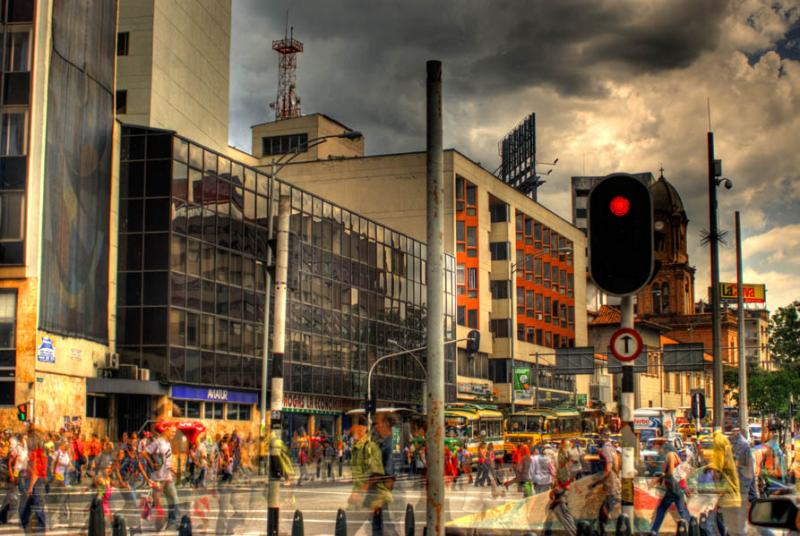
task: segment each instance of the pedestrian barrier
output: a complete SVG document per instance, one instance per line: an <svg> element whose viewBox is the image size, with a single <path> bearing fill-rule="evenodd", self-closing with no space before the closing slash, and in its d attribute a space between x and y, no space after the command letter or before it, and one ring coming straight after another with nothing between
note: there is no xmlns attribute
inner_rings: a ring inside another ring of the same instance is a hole
<svg viewBox="0 0 800 536"><path fill-rule="evenodd" d="M114 514L112 522L112 536L127 536L127 530L125 518L118 514Z"/></svg>
<svg viewBox="0 0 800 536"><path fill-rule="evenodd" d="M383 536L383 512L381 508L376 508L373 513L372 524L372 536Z"/></svg>
<svg viewBox="0 0 800 536"><path fill-rule="evenodd" d="M626 515L622 514L617 518L616 525L616 536L632 536L632 532L630 520Z"/></svg>
<svg viewBox="0 0 800 536"><path fill-rule="evenodd" d="M686 522L684 519L680 519L677 524L676 535L677 536L687 536L688 527Z"/></svg>
<svg viewBox="0 0 800 536"><path fill-rule="evenodd" d="M405 529L404 534L406 536L414 536L415 532L415 518L413 506L411 504L407 504L404 525Z"/></svg>
<svg viewBox="0 0 800 536"><path fill-rule="evenodd" d="M192 536L192 525L191 518L187 515L185 515L181 518L178 530L178 536Z"/></svg>
<svg viewBox="0 0 800 536"><path fill-rule="evenodd" d="M688 530L689 536L700 536L700 530L698 520L696 516L691 516L690 518Z"/></svg>
<svg viewBox="0 0 800 536"><path fill-rule="evenodd" d="M88 527L88 536L105 536L105 519L101 499L95 497L92 501L90 507Z"/></svg>
<svg viewBox="0 0 800 536"><path fill-rule="evenodd" d="M576 528L576 532L577 536L593 536L593 530L591 524L587 521L583 520L578 522Z"/></svg>
<svg viewBox="0 0 800 536"><path fill-rule="evenodd" d="M304 536L304 525L302 512L299 510L295 510L292 523L292 527L291 536Z"/></svg>
<svg viewBox="0 0 800 536"><path fill-rule="evenodd" d="M347 523L345 511L342 509L338 509L336 519L335 527L334 536L347 536Z"/></svg>

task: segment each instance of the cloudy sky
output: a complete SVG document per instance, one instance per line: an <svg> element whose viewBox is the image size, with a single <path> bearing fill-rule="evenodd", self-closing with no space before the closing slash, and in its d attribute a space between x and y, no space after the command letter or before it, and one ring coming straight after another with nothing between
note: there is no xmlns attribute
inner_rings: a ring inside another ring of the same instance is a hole
<svg viewBox="0 0 800 536"><path fill-rule="evenodd" d="M704 296L709 278L709 250L700 244L701 231L708 228L706 161L707 103L710 99L717 158L723 159L723 173L735 182L733 190L720 190L720 228L730 231L728 246L721 248L723 281L734 281L733 211L742 211L746 283L767 283L769 307L773 309L800 297L800 0L483 1L381 1L234 0L231 87L231 144L250 150L249 125L275 118L267 107L276 95L278 59L270 42L283 36L287 8L295 36L306 48L298 58L297 85L304 113L322 112L365 134L368 154L425 149L425 60L443 61L445 147L456 147L491 170L499 166L498 141L531 111L537 114L538 160L560 160L541 191L539 201L569 220L570 214L569 178L574 175L650 171L657 175L660 167L682 195L689 216L690 260L697 268L696 296Z"/></svg>

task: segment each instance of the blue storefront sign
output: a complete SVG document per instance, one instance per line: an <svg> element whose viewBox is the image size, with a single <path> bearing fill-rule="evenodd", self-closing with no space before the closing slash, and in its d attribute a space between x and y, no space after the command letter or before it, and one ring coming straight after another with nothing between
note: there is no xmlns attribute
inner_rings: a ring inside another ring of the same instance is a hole
<svg viewBox="0 0 800 536"><path fill-rule="evenodd" d="M39 362L50 363L55 363L55 349L52 343L51 338L47 337L42 337L42 341L40 345L37 350L37 359Z"/></svg>
<svg viewBox="0 0 800 536"><path fill-rule="evenodd" d="M258 394L254 392L237 391L221 388L214 388L179 385L173 385L171 391L171 397L175 399L194 400L214 402L227 402L245 404L256 404L258 400Z"/></svg>

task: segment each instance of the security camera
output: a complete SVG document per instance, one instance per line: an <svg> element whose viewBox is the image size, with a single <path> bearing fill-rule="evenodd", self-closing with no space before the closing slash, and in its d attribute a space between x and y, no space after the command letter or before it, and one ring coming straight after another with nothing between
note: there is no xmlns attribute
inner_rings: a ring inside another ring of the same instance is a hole
<svg viewBox="0 0 800 536"><path fill-rule="evenodd" d="M718 186L721 185L725 187L725 188L729 190L733 188L733 183L730 179L726 178L720 178L716 180Z"/></svg>

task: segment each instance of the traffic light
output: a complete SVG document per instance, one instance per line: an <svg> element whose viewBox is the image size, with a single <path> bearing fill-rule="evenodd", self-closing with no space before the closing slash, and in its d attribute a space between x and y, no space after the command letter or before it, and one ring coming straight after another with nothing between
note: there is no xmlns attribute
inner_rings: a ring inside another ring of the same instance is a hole
<svg viewBox="0 0 800 536"><path fill-rule="evenodd" d="M18 410L17 416L18 420L22 422L27 422L29 419L29 405L27 402L22 404L17 405L17 412Z"/></svg>
<svg viewBox="0 0 800 536"><path fill-rule="evenodd" d="M370 397L366 398L365 403L365 410L368 415L373 416L375 415L377 407L377 395L373 392Z"/></svg>
<svg viewBox="0 0 800 536"><path fill-rule="evenodd" d="M478 352L480 344L480 332L477 330L471 330L467 336L466 348L468 355L472 356Z"/></svg>
<svg viewBox="0 0 800 536"><path fill-rule="evenodd" d="M606 177L591 190L589 197L589 262L591 276L597 286L606 293L620 296L634 294L650 281L654 267L653 242L653 212L651 195L648 187L631 175L618 173Z"/></svg>

